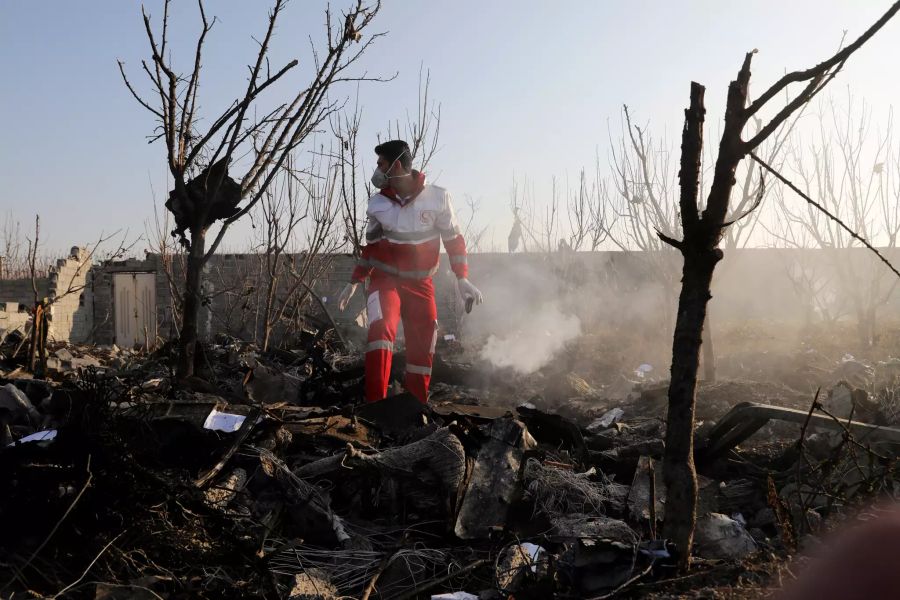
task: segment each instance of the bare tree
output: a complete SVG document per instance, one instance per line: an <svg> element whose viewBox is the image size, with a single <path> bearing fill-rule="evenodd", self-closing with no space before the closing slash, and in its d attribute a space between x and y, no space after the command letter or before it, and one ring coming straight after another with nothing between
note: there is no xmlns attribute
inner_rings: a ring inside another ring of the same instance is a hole
<svg viewBox="0 0 900 600"><path fill-rule="evenodd" d="M423 79L423 66L420 65L419 75L417 111L414 117L407 113L402 129L399 120L389 121L386 131L386 139L405 139L410 146L410 151L414 159L414 166L420 171L425 171L431 160L438 150L438 146L440 134L441 106L429 99L430 85L430 70L425 70ZM378 140L382 142L382 136L378 134Z"/></svg>
<svg viewBox="0 0 900 600"><path fill-rule="evenodd" d="M362 181L364 172L358 145L358 136L362 118L357 98L352 113L345 113L335 116L332 120L332 131L339 147L333 158L337 164L341 213L344 223L344 240L354 257L358 257L361 251L366 224L364 216L366 203L371 191L371 184L367 181Z"/></svg>
<svg viewBox="0 0 900 600"><path fill-rule="evenodd" d="M469 253L482 252L484 239L489 227L485 225L480 227L476 219L479 215L482 203L480 199L475 199L467 193L464 197L464 208L461 212L460 218L460 222L465 224L462 228L462 232L467 244L467 249ZM464 218L463 214L467 212L469 217Z"/></svg>
<svg viewBox="0 0 900 600"><path fill-rule="evenodd" d="M288 165L280 185L269 191L261 204L261 213L265 233L263 258L265 282L265 295L263 303L263 336L261 345L263 350L269 349L276 328L279 324L286 325L286 330L291 331L302 324L303 306L312 289L311 285L328 266L330 257L341 243L333 234L340 207L338 200L338 171L329 164L322 164L322 159L314 159L313 164L304 172L294 169L292 164ZM285 255L285 250L295 250L301 228L305 223L305 246L302 252Z"/></svg>
<svg viewBox="0 0 900 600"><path fill-rule="evenodd" d="M35 276L40 277L46 277L54 261L51 255L44 252L38 254L36 247L34 256L32 256L28 238L23 235L20 222L15 218L11 210L5 213L0 235L0 280L25 279Z"/></svg>
<svg viewBox="0 0 900 600"><path fill-rule="evenodd" d="M544 252L548 253L553 251L558 223L557 215L559 208L559 200L556 190L556 178L552 178L553 190L549 201L540 207L535 198L534 183L524 176L522 183L514 176L510 193L510 208L514 220L508 243L509 252L515 252L521 243L522 251Z"/></svg>
<svg viewBox="0 0 900 600"><path fill-rule="evenodd" d="M790 166L804 186L826 209L861 235L885 248L896 249L900 230L900 156L893 140L891 114L884 126L874 131L875 139L870 138L873 132L871 112L864 103L859 109L849 92L846 107L838 106L833 99L820 106L818 134L804 153L795 146L790 149ZM897 288L898 280L890 275L858 245L857 240L838 224L810 205L798 206L796 202L781 195L777 205L780 217L769 231L775 239L785 245L798 248L789 270L824 319L836 320L849 308L855 316L860 347L864 349L874 344L877 336L877 314ZM817 263L807 260L802 250L818 247L823 260Z"/></svg>
<svg viewBox="0 0 900 600"><path fill-rule="evenodd" d="M586 250L595 251L608 239L614 220L611 216L608 181L600 175L598 158L594 181L589 183L585 169L580 171L577 191L570 191L567 185L569 234L568 245L574 251Z"/></svg>
<svg viewBox="0 0 900 600"><path fill-rule="evenodd" d="M676 543L682 569L689 564L696 515L697 483L693 452L693 436L695 401L702 333L714 270L724 254L719 245L723 237L738 165L833 79L851 55L900 10L898 1L871 27L860 37L825 61L809 69L786 74L749 104L750 68L753 52L747 53L735 80L730 83L726 102L725 121L713 172L713 179L702 212L700 204L705 87L693 81L682 135L679 179L680 189L679 205L682 236L679 240L658 231L660 238L679 250L683 257L682 284L673 339L671 378L669 389L664 465L664 478L667 488L667 503L663 534ZM747 140L743 137L748 121L792 83L804 84L803 89L780 109Z"/></svg>
<svg viewBox="0 0 900 600"><path fill-rule="evenodd" d="M300 63L295 59L272 73L268 56L272 37L287 0L276 0L269 13L268 26L259 43L259 50L249 70L247 88L203 130L199 130L198 95L204 43L216 20L208 21L202 0L198 2L201 27L188 76L178 73L169 48L169 0L164 0L162 20L155 29L146 11L143 18L151 53L150 61L142 61L142 69L150 81L150 95L139 94L127 77L121 60L119 66L123 81L136 100L158 120L156 138L165 142L167 164L175 185L165 206L175 215L176 232L188 253L177 369L178 376L192 375L198 335L198 314L203 301L201 289L202 269L220 244L229 226L252 210L292 152L344 105L330 95L337 83L373 79L365 76L350 76L347 71L381 34L372 35L354 49L380 8L379 0L370 6L356 0L341 20L334 20L330 9L326 9L326 41L323 48L311 48L312 75L289 100L258 116L260 96ZM208 229L219 220L222 225L208 249L206 243ZM230 178L229 169L243 163L241 180Z"/></svg>
<svg viewBox="0 0 900 600"><path fill-rule="evenodd" d="M4 215L4 219L0 242L3 245L0 248L0 280L14 278L9 275L15 272L19 269L20 257L22 250L22 240L20 223L14 219L12 212L10 211Z"/></svg>

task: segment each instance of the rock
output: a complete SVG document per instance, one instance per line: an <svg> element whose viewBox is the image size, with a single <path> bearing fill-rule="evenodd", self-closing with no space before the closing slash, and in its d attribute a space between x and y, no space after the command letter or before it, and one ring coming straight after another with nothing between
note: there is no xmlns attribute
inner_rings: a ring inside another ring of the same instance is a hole
<svg viewBox="0 0 900 600"><path fill-rule="evenodd" d="M71 364L73 369L83 368L90 367L101 367L102 365L99 360L89 355L84 355L81 357L72 359Z"/></svg>
<svg viewBox="0 0 900 600"><path fill-rule="evenodd" d="M714 559L739 560L758 550L756 543L744 527L738 522L725 515L717 513L709 513L698 519L695 532L695 550L698 555L704 558Z"/></svg>
<svg viewBox="0 0 900 600"><path fill-rule="evenodd" d="M60 348L54 352L54 356L58 359L62 361L73 361L74 355L66 348Z"/></svg>

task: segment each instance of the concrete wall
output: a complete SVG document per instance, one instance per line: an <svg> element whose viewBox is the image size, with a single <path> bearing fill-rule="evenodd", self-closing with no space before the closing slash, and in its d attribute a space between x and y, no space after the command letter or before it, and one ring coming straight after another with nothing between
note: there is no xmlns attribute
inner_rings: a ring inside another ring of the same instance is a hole
<svg viewBox="0 0 900 600"><path fill-rule="evenodd" d="M30 308L34 305L34 295L31 279L22 279L0 280L0 302L16 302L20 305L25 307ZM49 296L49 288L50 282L49 278L37 278L35 282L37 286L38 296L39 299Z"/></svg>
<svg viewBox="0 0 900 600"><path fill-rule="evenodd" d="M469 257L470 279L484 291L490 306L468 321L490 328L491 320L503 320L507 306L527 306L536 299L563 298L563 310L579 314L585 329L607 323L663 322L673 318L680 278L681 257L672 252L653 254L612 252L534 254L477 254ZM818 309L807 294L787 274L799 265L817 274L827 290L843 288L844 313L853 318L853 307L847 305L847 286L864 288L876 277L882 277L881 291L889 300L878 310L881 317L900 318L900 294L890 293L896 284L887 268L863 250L803 250L749 249L728 252L717 270L713 286L712 317L718 321L766 319L794 323L816 317ZM39 282L43 294L56 300L51 311L51 334L55 339L101 343L115 343L113 275L125 272L151 272L156 274L157 332L164 339L177 336L177 326L169 282L160 256L112 262L83 272L84 250L73 249L73 255L58 262L48 279ZM256 255L224 254L216 256L206 265L203 294L209 300L200 313L200 338L210 340L219 332L245 339L261 339L266 279L264 258ZM337 312L337 297L349 278L355 262L349 255L325 257L313 270L320 273L313 286L337 320L354 320L364 308L364 294L359 290L346 314ZM439 320L451 332L459 323L455 300L455 280L443 255L440 268L434 279L437 293ZM0 301L20 302L24 311L32 304L31 280L0 281ZM20 311L0 311L0 328L22 319ZM292 279L282 272L276 294L284 298L290 290ZM183 266L178 257L174 262L174 281L180 280ZM71 284L84 290L61 297ZM317 314L318 308L308 304L301 309ZM888 257L900 263L900 252ZM302 256L290 257L300 264ZM831 253L840 252L840 261Z"/></svg>
<svg viewBox="0 0 900 600"><path fill-rule="evenodd" d="M36 280L39 298L47 298L50 302L48 337L53 340L79 342L87 341L93 324L92 292L90 283L92 278L90 256L85 249L73 247L68 257L59 260L50 270L49 277ZM0 280L0 302L5 303L0 312L0 330L22 328L28 319L28 310L34 305L34 294L31 279Z"/></svg>

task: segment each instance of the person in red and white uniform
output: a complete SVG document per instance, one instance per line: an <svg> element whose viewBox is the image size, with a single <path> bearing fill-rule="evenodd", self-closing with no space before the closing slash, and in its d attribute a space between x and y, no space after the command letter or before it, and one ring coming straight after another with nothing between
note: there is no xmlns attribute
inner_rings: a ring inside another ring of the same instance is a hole
<svg viewBox="0 0 900 600"><path fill-rule="evenodd" d="M483 295L467 278L468 272L466 247L447 190L427 183L425 174L412 169L412 157L408 144L401 140L392 140L376 146L377 168L372 177L372 184L380 190L368 200L366 242L350 282L342 291L339 301L342 312L360 284L369 279L367 305L369 328L365 359L365 398L370 403L385 398L389 383L393 350L399 322L402 318L405 336L407 360L405 382L406 389L422 402L427 402L434 353L437 337L437 314L432 277L438 268L441 241L449 256L451 268L456 275L460 299L468 305L483 303Z"/></svg>

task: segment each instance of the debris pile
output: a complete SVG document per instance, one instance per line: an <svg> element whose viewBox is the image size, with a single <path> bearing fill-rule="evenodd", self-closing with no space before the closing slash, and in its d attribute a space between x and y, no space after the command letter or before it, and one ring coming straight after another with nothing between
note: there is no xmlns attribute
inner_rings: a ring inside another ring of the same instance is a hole
<svg viewBox="0 0 900 600"><path fill-rule="evenodd" d="M664 384L640 384L628 400L603 399L589 384L571 385L567 393L585 396L566 411L550 411L540 397L521 398L509 408L479 404L474 365L438 362L434 398L428 406L401 392L375 404L360 404L362 361L327 333L312 333L291 350L261 352L251 344L223 337L204 349L202 377L175 381L165 349L149 354L106 348L51 348L51 380L28 379L12 353L3 354L0 384L0 509L5 525L0 541L0 594L4 597L63 596L97 598L530 598L666 597L694 586L749 588L768 585L776 564L816 542L830 524L846 519L852 509L896 487L894 458L900 432L892 428L894 396L870 386L889 366L859 370L841 365L840 379L800 410L751 401L720 407L710 394L742 399L739 381L702 387L696 440L700 493L692 578L675 577L679 549L664 539L666 493L661 461L664 451Z"/></svg>

